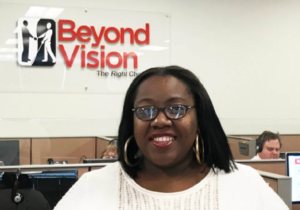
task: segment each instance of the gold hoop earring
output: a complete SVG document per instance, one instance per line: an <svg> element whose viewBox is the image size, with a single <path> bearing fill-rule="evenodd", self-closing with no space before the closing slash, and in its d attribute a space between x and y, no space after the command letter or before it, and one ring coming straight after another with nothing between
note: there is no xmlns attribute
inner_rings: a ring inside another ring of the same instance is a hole
<svg viewBox="0 0 300 210"><path fill-rule="evenodd" d="M201 161L199 151L199 137L197 133L195 143L195 150L196 158L198 163L201 164Z"/></svg>
<svg viewBox="0 0 300 210"><path fill-rule="evenodd" d="M127 154L127 149L130 142L133 138L133 136L130 136L126 141L124 148L124 158L125 162L128 166L133 167L137 166L141 161L142 159L142 155L140 158L135 164L131 164L128 159Z"/></svg>

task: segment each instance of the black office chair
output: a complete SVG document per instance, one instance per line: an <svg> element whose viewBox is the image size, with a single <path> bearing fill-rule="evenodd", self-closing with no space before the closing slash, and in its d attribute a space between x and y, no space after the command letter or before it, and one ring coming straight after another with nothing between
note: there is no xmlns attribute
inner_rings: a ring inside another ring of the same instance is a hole
<svg viewBox="0 0 300 210"><path fill-rule="evenodd" d="M24 174L17 175L14 173L4 173L2 177L2 183L4 187L3 189L0 189L0 209L3 210L29 210L27 209L34 210L52 210L48 202L40 192L34 189L30 179L29 179L28 175Z"/></svg>

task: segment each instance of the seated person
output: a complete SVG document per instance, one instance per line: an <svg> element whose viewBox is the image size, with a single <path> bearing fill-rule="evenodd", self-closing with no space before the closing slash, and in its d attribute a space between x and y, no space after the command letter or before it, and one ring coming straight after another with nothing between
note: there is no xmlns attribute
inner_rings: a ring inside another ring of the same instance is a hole
<svg viewBox="0 0 300 210"><path fill-rule="evenodd" d="M117 146L116 145L114 142L115 141L110 141L110 142L105 150L102 154L100 158L105 159L109 159L118 158Z"/></svg>
<svg viewBox="0 0 300 210"><path fill-rule="evenodd" d="M257 142L257 147L256 145L257 155L250 160L272 159L277 159L279 158L280 150L281 146L282 148L282 144L278 133L276 134L269 131L265 131L258 137Z"/></svg>

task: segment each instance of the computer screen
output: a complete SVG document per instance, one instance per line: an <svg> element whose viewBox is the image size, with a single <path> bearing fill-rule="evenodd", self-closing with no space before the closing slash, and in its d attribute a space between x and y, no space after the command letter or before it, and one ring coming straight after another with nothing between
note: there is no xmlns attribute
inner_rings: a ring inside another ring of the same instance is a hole
<svg viewBox="0 0 300 210"><path fill-rule="evenodd" d="M83 163L112 163L117 161L119 159L113 158L111 159L85 159L84 158Z"/></svg>
<svg viewBox="0 0 300 210"><path fill-rule="evenodd" d="M300 162L300 152L298 153L286 153L286 164L287 176L291 177L292 179L292 203L300 203Z"/></svg>
<svg viewBox="0 0 300 210"><path fill-rule="evenodd" d="M19 146L19 140L9 140L5 141L0 141L0 161L2 161L6 166L13 165L20 165L20 160L19 155L20 157Z"/></svg>

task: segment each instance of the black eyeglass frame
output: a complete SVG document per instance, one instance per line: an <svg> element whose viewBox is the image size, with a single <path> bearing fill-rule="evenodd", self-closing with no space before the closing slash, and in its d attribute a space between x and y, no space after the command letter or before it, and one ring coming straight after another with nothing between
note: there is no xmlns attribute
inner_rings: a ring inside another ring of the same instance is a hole
<svg viewBox="0 0 300 210"><path fill-rule="evenodd" d="M135 112L136 117L141 120L144 121L150 121L155 119L161 111L163 112L168 119L173 120L177 120L182 118L185 117L189 109L195 108L195 106L179 105L169 105L171 106L167 106L162 108L158 108L154 106L150 106L138 107L132 109L133 112ZM137 110L140 108L149 108L147 107L152 108L153 108L157 109L157 113L154 118L148 119L142 119L138 117ZM186 110L184 115L178 118L170 118L165 111L168 107L185 107Z"/></svg>

